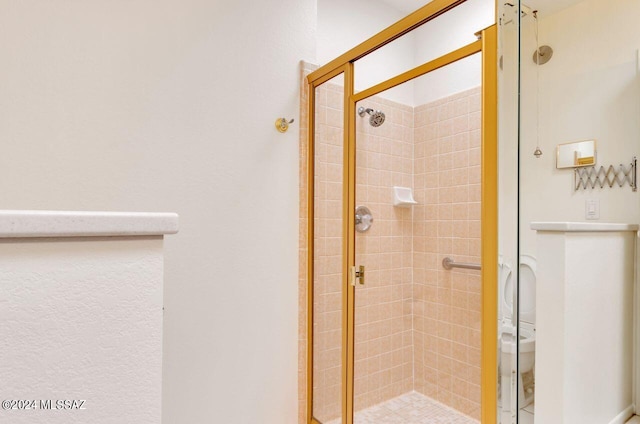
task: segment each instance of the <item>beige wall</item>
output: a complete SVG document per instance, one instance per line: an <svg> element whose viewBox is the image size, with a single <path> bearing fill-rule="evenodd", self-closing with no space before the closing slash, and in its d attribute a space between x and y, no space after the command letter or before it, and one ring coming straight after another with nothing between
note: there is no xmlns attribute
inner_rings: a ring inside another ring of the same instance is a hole
<svg viewBox="0 0 640 424"><path fill-rule="evenodd" d="M481 279L479 271L444 270L441 263L446 255L460 262L480 263L480 90L476 88L415 108L415 146L414 175L415 198L420 204L414 207L413 253L414 275L414 348L415 386L416 390L479 420L480 416L480 338Z"/></svg>
<svg viewBox="0 0 640 424"><path fill-rule="evenodd" d="M412 210L393 207L392 186L411 187L413 178L413 108L377 96L360 102L355 106L384 111L386 118L381 127L371 127L368 115L356 121L357 139L356 204L368 206L374 218L374 223L366 233L356 233L356 264L365 266L366 284L355 289L355 362L354 375L355 409L359 410L400 395L413 389L412 290Z"/></svg>

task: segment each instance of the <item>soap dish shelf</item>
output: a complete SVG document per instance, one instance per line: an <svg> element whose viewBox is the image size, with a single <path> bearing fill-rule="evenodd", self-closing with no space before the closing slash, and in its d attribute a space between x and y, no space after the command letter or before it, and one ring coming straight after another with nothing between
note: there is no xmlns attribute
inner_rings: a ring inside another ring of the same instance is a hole
<svg viewBox="0 0 640 424"><path fill-rule="evenodd" d="M393 205L399 207L409 207L418 204L413 197L412 189L407 187L402 187L394 186L393 189L394 198Z"/></svg>

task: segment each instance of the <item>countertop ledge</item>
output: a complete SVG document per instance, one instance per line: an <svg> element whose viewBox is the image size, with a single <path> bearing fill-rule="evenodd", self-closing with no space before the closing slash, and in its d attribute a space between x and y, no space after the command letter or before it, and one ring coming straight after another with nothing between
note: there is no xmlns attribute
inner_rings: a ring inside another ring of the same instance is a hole
<svg viewBox="0 0 640 424"><path fill-rule="evenodd" d="M178 215L173 213L117 212L61 211L2 210L0 210L0 238L27 238L76 237L142 236L173 234L178 233Z"/></svg>
<svg viewBox="0 0 640 424"><path fill-rule="evenodd" d="M633 231L637 232L639 229L639 224L611 223L603 223L595 222L591 223L585 222L531 222L531 230L554 232L620 232Z"/></svg>

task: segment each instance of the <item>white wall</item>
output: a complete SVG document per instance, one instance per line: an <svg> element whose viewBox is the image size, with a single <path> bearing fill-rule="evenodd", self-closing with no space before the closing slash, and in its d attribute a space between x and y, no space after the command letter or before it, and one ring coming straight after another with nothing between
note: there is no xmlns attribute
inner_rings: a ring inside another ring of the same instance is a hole
<svg viewBox="0 0 640 424"><path fill-rule="evenodd" d="M0 18L0 110L2 208L175 211L181 215L180 233L166 242L163 416L165 423L295 423L297 418L297 355L298 125L283 136L272 127L277 116L299 118L299 59L315 60L315 4L314 0L252 1L158 0L57 2L28 0L2 2Z"/></svg>
<svg viewBox="0 0 640 424"><path fill-rule="evenodd" d="M363 90L472 42L476 40L474 33L492 25L495 20L495 0L469 0L469 1L377 51L371 55L355 62L356 90ZM335 0L318 0L318 60L320 65L324 64L399 20L407 14L380 0L354 0L347 2ZM479 54L469 58L382 93L382 97L411 106L418 106L481 85L481 58Z"/></svg>
<svg viewBox="0 0 640 424"><path fill-rule="evenodd" d="M477 40L475 33L488 27L495 22L495 0L469 0L448 13L433 20L416 31L416 46L414 56L415 66L419 65L462 47ZM425 104L461 91L476 87L481 84L481 55L477 54L464 60L455 63L415 80L415 105Z"/></svg>
<svg viewBox="0 0 640 424"><path fill-rule="evenodd" d="M379 0L351 0L346 2L339 0L318 0L317 51L317 63L323 65L361 43L404 17L405 13ZM414 52L416 47L413 34L409 34L388 45L355 63L355 87L357 91L363 90L414 67ZM382 96L390 100L409 105L414 105L414 90L412 82L385 92Z"/></svg>
<svg viewBox="0 0 640 424"><path fill-rule="evenodd" d="M163 239L158 236L130 237L6 238L6 232L0 240L0 322L0 339L4 341L0 354L0 399L30 399L38 402L33 410L0 410L0 422L18 424L53 424L116 423L159 424L161 417ZM56 411L57 400L85 400L73 410ZM2 217L24 230L26 219ZM57 229L51 222L41 228L53 235ZM39 400L52 400L49 408L42 408ZM80 216L78 220L98 221Z"/></svg>
<svg viewBox="0 0 640 424"><path fill-rule="evenodd" d="M536 384L535 401L535 422L542 423L573 424L625 423L634 411L633 399L634 279L636 231L622 231L590 232L584 227L581 232L542 231L537 234L539 249L539 261L536 302L545 308L537 315L535 349Z"/></svg>
<svg viewBox="0 0 640 424"><path fill-rule="evenodd" d="M638 193L633 193L628 186L573 192L573 170L555 170L555 149L557 144L588 139L597 139L597 167L630 163L633 156L640 154L640 80L637 62L637 50L640 46L640 31L637 20L640 15L640 2L633 0L588 0L549 16L543 16L540 21L540 43L550 45L554 50L554 55L550 62L540 67L540 146L544 154L539 160L532 155L536 145L535 106L536 93L535 66L531 58L535 45L532 21L524 24L522 63L523 118L521 168L521 189L522 197L521 218L522 252L535 254L535 233L528 228L531 221L585 221L585 199L600 199L600 221L637 223L640 219L640 202Z"/></svg>

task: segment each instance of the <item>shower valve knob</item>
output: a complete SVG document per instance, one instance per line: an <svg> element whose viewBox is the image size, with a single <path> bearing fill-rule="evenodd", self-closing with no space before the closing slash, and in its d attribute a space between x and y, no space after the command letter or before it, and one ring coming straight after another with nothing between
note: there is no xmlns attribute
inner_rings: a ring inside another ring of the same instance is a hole
<svg viewBox="0 0 640 424"><path fill-rule="evenodd" d="M356 231L361 232L366 232L371 226L373 222L373 217L370 210L364 206L359 206L356 208L355 221Z"/></svg>

